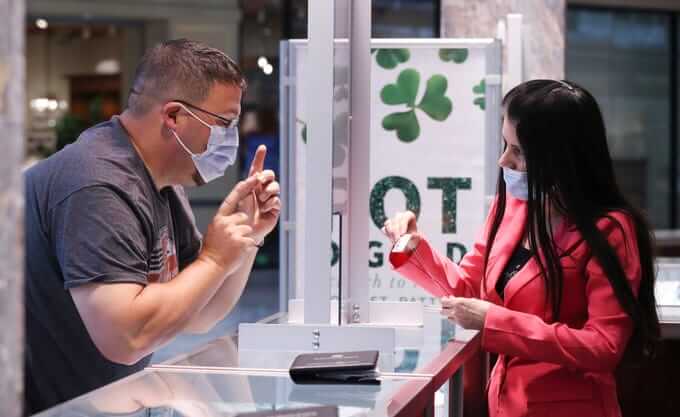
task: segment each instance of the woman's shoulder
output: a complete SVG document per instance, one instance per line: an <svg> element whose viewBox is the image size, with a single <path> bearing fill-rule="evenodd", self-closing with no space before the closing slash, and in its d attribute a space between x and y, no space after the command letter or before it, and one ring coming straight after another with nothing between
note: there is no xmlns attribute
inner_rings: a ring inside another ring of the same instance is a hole
<svg viewBox="0 0 680 417"><path fill-rule="evenodd" d="M630 213L623 210L611 210L598 217L595 221L595 225L602 236L606 239L610 246L625 253L633 252L637 252L637 236L634 216ZM584 237L578 229L572 222L568 221L567 234L560 243L564 251L578 258L589 259L591 255L591 249Z"/></svg>
<svg viewBox="0 0 680 417"><path fill-rule="evenodd" d="M618 236L624 239L635 239L635 221L632 214L622 209L608 211L596 220L596 225L600 232L608 236L614 237Z"/></svg>

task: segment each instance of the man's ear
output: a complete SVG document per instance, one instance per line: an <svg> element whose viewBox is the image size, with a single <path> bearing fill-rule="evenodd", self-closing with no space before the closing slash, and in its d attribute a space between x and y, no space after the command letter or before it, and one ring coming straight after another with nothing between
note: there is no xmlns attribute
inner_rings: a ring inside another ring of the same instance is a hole
<svg viewBox="0 0 680 417"><path fill-rule="evenodd" d="M181 109L181 105L177 102L170 101L164 104L161 108L161 114L162 120L165 126L170 129L174 131L178 131L178 121L177 114Z"/></svg>

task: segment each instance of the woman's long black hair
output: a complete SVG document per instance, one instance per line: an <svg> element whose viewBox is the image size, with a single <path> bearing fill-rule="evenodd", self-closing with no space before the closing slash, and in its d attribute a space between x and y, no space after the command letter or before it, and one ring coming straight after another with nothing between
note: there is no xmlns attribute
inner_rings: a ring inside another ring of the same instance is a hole
<svg viewBox="0 0 680 417"><path fill-rule="evenodd" d="M634 324L634 331L627 353L638 360L652 355L659 336L659 325L654 293L655 271L652 234L644 216L625 199L616 182L612 162L607 144L605 126L598 104L589 92L572 82L548 80L532 80L519 85L508 92L503 101L505 115L515 126L526 164L528 179L527 225L536 225L527 229L530 249L535 254L543 253L537 260L547 288L547 300L551 306L553 320L558 322L561 303L563 275L557 251L549 224L551 206L556 208L576 227L605 273L623 310L630 316ZM633 219L642 273L637 299L633 292L617 254L596 226L598 220L608 216L613 211L621 212ZM505 185L501 170L499 174L497 206L487 240L485 265L505 211Z"/></svg>

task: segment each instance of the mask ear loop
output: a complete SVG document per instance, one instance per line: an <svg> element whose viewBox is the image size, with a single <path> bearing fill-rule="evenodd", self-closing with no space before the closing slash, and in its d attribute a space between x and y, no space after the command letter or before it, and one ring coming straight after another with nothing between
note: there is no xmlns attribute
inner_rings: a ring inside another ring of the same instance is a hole
<svg viewBox="0 0 680 417"><path fill-rule="evenodd" d="M202 154L196 154L191 151L183 142L179 137L177 133L173 129L171 131L182 148L192 157L197 157ZM191 115L200 122L212 130L212 127L200 118L183 104L178 102L181 107Z"/></svg>
<svg viewBox="0 0 680 417"><path fill-rule="evenodd" d="M180 145L191 157L196 157L200 155L198 154L194 154L182 141L174 130L170 130Z"/></svg>

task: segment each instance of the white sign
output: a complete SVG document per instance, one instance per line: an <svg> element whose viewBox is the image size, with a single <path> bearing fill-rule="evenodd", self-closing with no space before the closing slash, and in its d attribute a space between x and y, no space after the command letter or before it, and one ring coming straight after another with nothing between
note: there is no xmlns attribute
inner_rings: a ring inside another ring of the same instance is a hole
<svg viewBox="0 0 680 417"><path fill-rule="evenodd" d="M485 198L489 189L488 165L496 163L488 157L489 141L500 141L499 84L488 88L485 81L501 69L490 67L489 42L441 41L372 41L371 105L370 206L369 276L371 300L388 301L421 301L428 304L437 302L433 297L392 271L387 259L392 244L380 231L384 220L408 208L417 214L419 231L425 234L433 247L456 261L469 249L485 218ZM290 46L292 76L295 93L292 108L287 109L287 117L295 121L294 153L289 159L294 165L295 178L290 178L296 201L294 213L290 213L296 228L293 255L287 260L298 265L303 265L304 211L304 170L306 132L305 113L314 109L307 103L303 103L305 71L310 71L305 62L305 43L293 41ZM338 76L343 68L336 68L336 114L334 172L335 176L334 207L342 207L342 164L347 132L342 113L347 111L346 90ZM295 268L296 297L302 297L303 278L299 268ZM333 254L338 255L338 221L334 219ZM337 259L334 255L334 270L333 296L337 296ZM492 57L495 65L500 65L500 57ZM344 53L342 48L336 48L336 55ZM490 114L487 104L495 106Z"/></svg>

